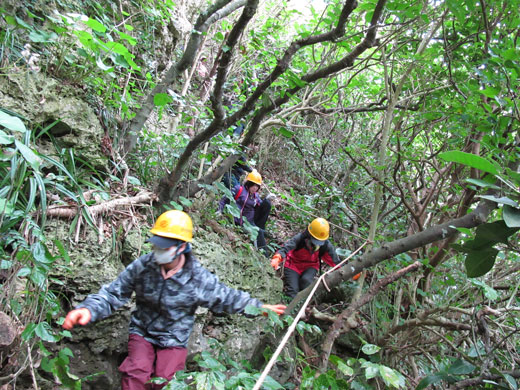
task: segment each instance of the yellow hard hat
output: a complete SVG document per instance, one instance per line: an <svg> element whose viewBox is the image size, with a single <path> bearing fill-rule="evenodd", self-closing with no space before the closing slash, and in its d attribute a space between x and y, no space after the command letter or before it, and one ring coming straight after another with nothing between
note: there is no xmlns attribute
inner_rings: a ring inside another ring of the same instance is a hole
<svg viewBox="0 0 520 390"><path fill-rule="evenodd" d="M330 230L329 223L323 218L315 218L308 226L308 231L312 237L311 239L315 245L323 245L324 241L328 239Z"/></svg>
<svg viewBox="0 0 520 390"><path fill-rule="evenodd" d="M149 232L155 235L162 237L176 239L188 242L191 242L193 237L193 224L189 215L183 211L177 210L169 210L158 217L153 227Z"/></svg>
<svg viewBox="0 0 520 390"><path fill-rule="evenodd" d="M248 174L246 178L246 181L250 181L258 185L262 185L262 178L258 171L256 170L254 170Z"/></svg>

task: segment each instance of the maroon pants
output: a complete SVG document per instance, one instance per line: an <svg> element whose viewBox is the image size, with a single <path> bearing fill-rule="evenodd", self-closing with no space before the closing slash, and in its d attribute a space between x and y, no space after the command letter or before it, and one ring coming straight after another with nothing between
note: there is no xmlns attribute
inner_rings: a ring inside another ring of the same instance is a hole
<svg viewBox="0 0 520 390"><path fill-rule="evenodd" d="M184 369L187 355L187 349L180 347L161 348L148 342L141 336L134 334L130 334L128 344L128 355L118 369L122 374L122 379L121 386L122 390L151 390L160 389L166 385L154 385L147 382L154 377L161 377L171 381L175 372Z"/></svg>

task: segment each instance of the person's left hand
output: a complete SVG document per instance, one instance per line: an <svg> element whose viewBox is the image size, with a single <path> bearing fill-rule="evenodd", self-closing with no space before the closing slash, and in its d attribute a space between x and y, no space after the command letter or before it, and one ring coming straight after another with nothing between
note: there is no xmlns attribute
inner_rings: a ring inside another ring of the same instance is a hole
<svg viewBox="0 0 520 390"><path fill-rule="evenodd" d="M277 314L279 315L284 314L286 307L286 305L281 304L271 305L265 304L261 306L264 309L272 310L273 311ZM267 313L264 313L264 315L267 315Z"/></svg>

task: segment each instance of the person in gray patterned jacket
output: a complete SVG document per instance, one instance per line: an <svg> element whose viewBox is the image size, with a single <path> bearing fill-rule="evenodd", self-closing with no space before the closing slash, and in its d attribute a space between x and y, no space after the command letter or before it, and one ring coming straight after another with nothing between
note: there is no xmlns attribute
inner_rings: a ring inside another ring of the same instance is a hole
<svg viewBox="0 0 520 390"><path fill-rule="evenodd" d="M191 251L191 245L193 228L192 221L188 214L177 210L170 210L160 215L151 231L153 235L147 240L153 244L154 251L144 255L134 261L111 283L102 287L97 294L91 294L73 310L68 313L63 324L64 329L71 330L76 324L83 325L106 318L127 302L135 291L136 307L132 313L129 329L128 355L119 368L122 374L122 390L160 389L165 385L148 384L152 377L162 377L170 381L175 372L184 369L187 352L187 343L193 327L195 310L200 306L206 307L215 312L242 313L247 305L251 305L273 311L280 315L286 310L284 305L267 305L251 297L248 293L233 289L219 282L217 277L201 266Z"/></svg>

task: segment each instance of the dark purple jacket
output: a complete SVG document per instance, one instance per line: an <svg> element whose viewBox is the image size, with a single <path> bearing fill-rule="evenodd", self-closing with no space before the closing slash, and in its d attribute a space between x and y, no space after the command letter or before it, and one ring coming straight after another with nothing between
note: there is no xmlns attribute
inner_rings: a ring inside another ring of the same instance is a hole
<svg viewBox="0 0 520 390"><path fill-rule="evenodd" d="M243 216L249 221L249 223L254 224L254 220L255 208L259 206L262 202L262 200L258 194L258 193L251 195L245 187L240 185L236 185L231 191L234 197L237 206L240 211L240 218L235 218L235 223L239 225L243 225ZM223 211L226 204L229 204L230 200L226 197L223 197L219 203L219 211ZM242 186L242 190L239 196L237 196Z"/></svg>

